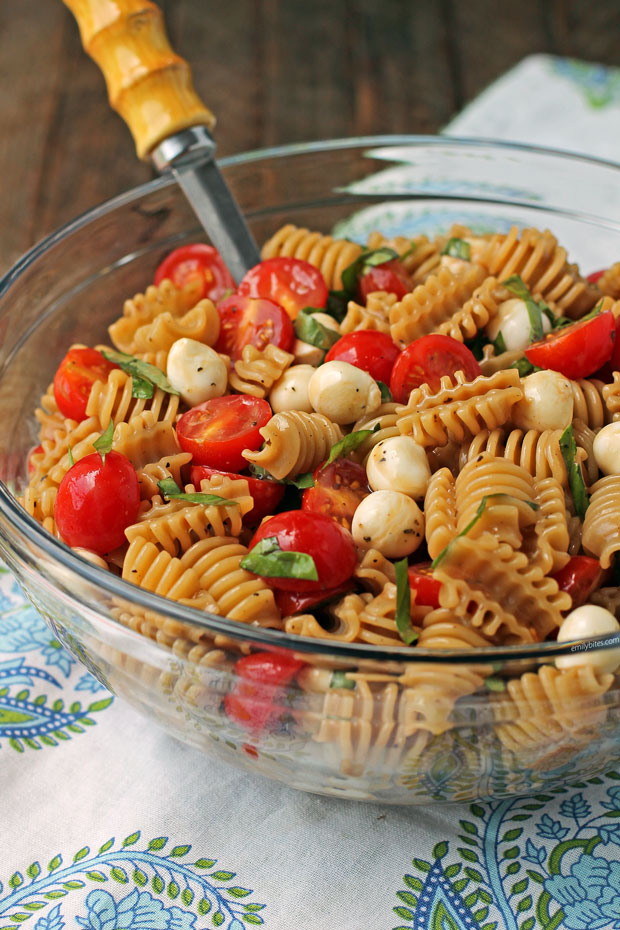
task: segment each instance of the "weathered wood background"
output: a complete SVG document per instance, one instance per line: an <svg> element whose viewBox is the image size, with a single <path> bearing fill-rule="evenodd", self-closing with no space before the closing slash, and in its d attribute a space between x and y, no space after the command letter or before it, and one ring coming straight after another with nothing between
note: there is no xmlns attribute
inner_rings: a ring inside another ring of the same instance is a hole
<svg viewBox="0 0 620 930"><path fill-rule="evenodd" d="M496 0L255 0L162 0L172 44L192 64L197 88L218 117L216 136L220 155L286 142L386 132L435 132L484 87L527 54L541 51L620 65L620 0L522 0L511 4ZM138 162L125 124L108 108L102 76L82 51L75 22L60 0L0 0L0 273L31 244L62 223L108 197L152 176L149 166Z"/></svg>

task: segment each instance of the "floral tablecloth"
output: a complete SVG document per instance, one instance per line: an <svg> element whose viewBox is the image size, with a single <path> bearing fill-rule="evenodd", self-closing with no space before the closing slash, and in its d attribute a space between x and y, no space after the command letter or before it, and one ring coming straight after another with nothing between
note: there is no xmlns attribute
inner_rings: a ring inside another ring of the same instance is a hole
<svg viewBox="0 0 620 930"><path fill-rule="evenodd" d="M12 576L4 570L0 582L0 929L60 930L76 926L95 930L196 930L213 927L234 930L262 925L273 930L458 930L534 930L620 928L620 773L615 771L530 798L401 809L311 796L236 771L173 740L112 696L62 648L33 608L26 604ZM525 61L489 89L448 127L448 132L544 143L615 158L620 138L620 71L537 55Z"/></svg>

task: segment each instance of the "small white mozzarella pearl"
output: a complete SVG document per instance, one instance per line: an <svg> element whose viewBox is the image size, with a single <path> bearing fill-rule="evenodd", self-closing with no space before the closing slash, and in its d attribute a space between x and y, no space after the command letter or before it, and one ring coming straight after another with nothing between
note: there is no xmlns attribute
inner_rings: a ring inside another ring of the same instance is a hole
<svg viewBox="0 0 620 930"><path fill-rule="evenodd" d="M443 254L440 259L440 264L442 267L446 267L455 275L461 275L470 265L470 261L446 254Z"/></svg>
<svg viewBox="0 0 620 930"><path fill-rule="evenodd" d="M573 395L570 381L558 372L548 370L532 373L521 381L525 397L512 408L511 421L515 427L525 430L533 429L540 430L565 429L573 420Z"/></svg>
<svg viewBox="0 0 620 930"><path fill-rule="evenodd" d="M222 396L226 391L228 379L228 371L225 363L214 349L190 338L181 338L173 343L168 355L166 373L171 384L180 394L184 402L190 406L194 406L214 397Z"/></svg>
<svg viewBox="0 0 620 930"><path fill-rule="evenodd" d="M334 331L340 334L340 326L336 320L333 317L326 313L320 312L312 313L312 318L326 328Z"/></svg>
<svg viewBox="0 0 620 930"><path fill-rule="evenodd" d="M343 425L352 423L363 415L374 412L381 404L381 392L375 380L365 371L344 361L330 361L320 366L314 373L308 385L309 399L315 411L326 416L335 423Z"/></svg>
<svg viewBox="0 0 620 930"><path fill-rule="evenodd" d="M563 642L601 636L608 634L617 634L620 630L620 624L611 612L599 606L587 604L577 608L567 615L560 628L557 638L558 642ZM589 665L600 672L614 672L620 665L620 648L601 648L595 649L576 649L573 654L559 657L555 660L556 666L562 669L579 666Z"/></svg>
<svg viewBox="0 0 620 930"><path fill-rule="evenodd" d="M97 553L91 550L81 547L72 547L72 551L77 555L95 565L106 570L109 570L108 563Z"/></svg>
<svg viewBox="0 0 620 930"><path fill-rule="evenodd" d="M612 422L600 430L596 435L593 444L593 451L595 460L598 467L605 475L620 475L620 422Z"/></svg>
<svg viewBox="0 0 620 930"><path fill-rule="evenodd" d="M501 303L496 316L490 321L485 330L486 335L493 342L501 332L507 351L525 349L531 342L531 324L525 301L519 298L511 298ZM542 314L543 333L548 333L551 329L551 324L546 315Z"/></svg>
<svg viewBox="0 0 620 930"><path fill-rule="evenodd" d="M315 368L322 362L325 352L318 347L296 338L291 351L294 356L295 363L301 365L309 365Z"/></svg>
<svg viewBox="0 0 620 930"><path fill-rule="evenodd" d="M421 543L424 535L424 515L415 502L409 497L397 491L389 490L379 490L373 492L361 501L355 512L352 523L352 533L355 543L360 547L366 549L375 548L388 558L401 558L415 551Z"/></svg>
<svg viewBox="0 0 620 930"><path fill-rule="evenodd" d="M431 474L429 463L425 450L410 436L396 436L381 441L372 449L366 464L367 475L370 486L374 491L383 490L391 490L400 492L414 498L420 498L424 496Z"/></svg>
<svg viewBox="0 0 620 930"><path fill-rule="evenodd" d="M308 384L316 369L312 365L300 364L287 369L273 386L269 396L269 402L274 413L290 410L296 410L309 413L314 411L308 396Z"/></svg>

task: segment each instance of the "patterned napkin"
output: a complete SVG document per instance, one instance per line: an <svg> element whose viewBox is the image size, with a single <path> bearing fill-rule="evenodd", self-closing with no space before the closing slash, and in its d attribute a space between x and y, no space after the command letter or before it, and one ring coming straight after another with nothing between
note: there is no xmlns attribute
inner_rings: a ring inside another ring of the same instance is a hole
<svg viewBox="0 0 620 930"><path fill-rule="evenodd" d="M239 772L175 741L103 689L58 643L33 608L26 604L11 575L4 571L0 583L0 928L115 930L193 930L212 927L235 930L262 925L271 930L535 930L619 928L620 919L620 773L613 772L529 798L405 809L315 797ZM619 140L620 71L537 55L525 61L490 88L447 127L450 133L516 139L615 157Z"/></svg>

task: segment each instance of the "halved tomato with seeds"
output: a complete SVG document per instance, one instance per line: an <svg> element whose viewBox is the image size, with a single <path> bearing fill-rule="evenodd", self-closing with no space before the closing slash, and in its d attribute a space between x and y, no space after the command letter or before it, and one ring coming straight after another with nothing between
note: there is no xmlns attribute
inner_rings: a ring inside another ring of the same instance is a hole
<svg viewBox="0 0 620 930"><path fill-rule="evenodd" d="M243 348L247 345L252 345L261 351L271 344L287 351L291 349L295 338L295 334L290 317L283 308L271 300L241 295L237 293L219 303L217 308L220 316L220 334L215 347L217 351L230 356L233 361L241 358Z"/></svg>

